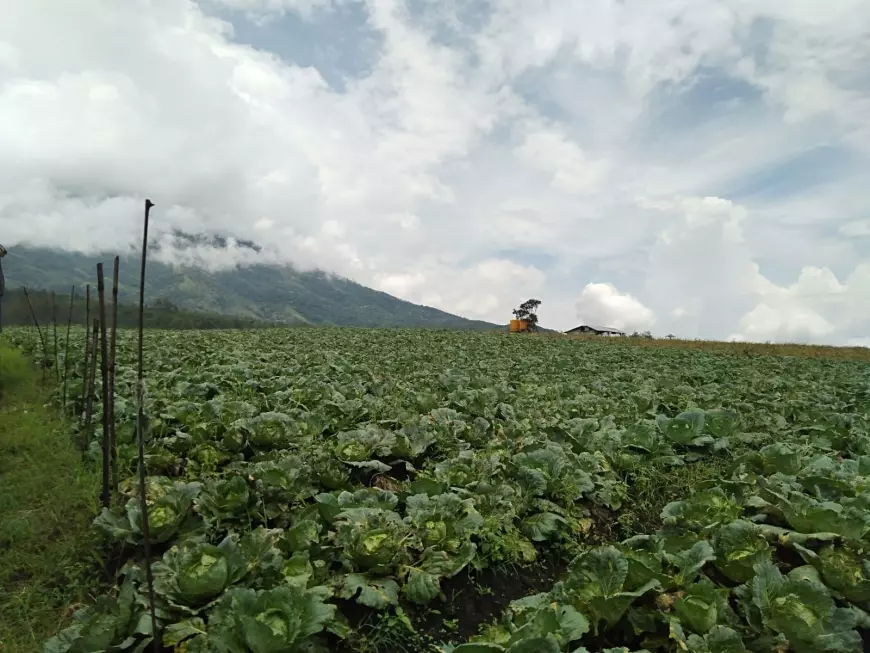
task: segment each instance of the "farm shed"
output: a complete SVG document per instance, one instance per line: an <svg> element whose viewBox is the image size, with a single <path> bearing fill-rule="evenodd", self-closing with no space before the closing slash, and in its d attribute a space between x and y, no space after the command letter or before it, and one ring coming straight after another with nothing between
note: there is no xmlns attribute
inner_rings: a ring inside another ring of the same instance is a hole
<svg viewBox="0 0 870 653"><path fill-rule="evenodd" d="M570 335L583 334L587 334L609 336L623 336L627 335L623 332L613 328L597 326L581 325L565 332Z"/></svg>

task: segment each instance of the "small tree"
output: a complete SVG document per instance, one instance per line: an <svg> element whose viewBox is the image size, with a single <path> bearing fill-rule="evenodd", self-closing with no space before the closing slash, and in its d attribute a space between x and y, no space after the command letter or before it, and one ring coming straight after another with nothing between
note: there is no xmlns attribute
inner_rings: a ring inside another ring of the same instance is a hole
<svg viewBox="0 0 870 653"><path fill-rule="evenodd" d="M513 314L517 320L527 321L529 330L533 331L537 331L538 318L536 312L542 301L535 299L529 299L521 304L519 308L512 310Z"/></svg>

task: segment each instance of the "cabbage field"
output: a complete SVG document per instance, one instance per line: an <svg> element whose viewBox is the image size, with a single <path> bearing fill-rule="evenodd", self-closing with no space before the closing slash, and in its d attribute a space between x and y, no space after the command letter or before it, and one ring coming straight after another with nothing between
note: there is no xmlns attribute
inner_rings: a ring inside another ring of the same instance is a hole
<svg viewBox="0 0 870 653"><path fill-rule="evenodd" d="M155 636L163 650L193 653L394 652L510 653L655 652L726 653L858 653L870 647L870 368L867 364L634 347L540 336L412 330L279 329L237 332L146 332L147 485L158 633L151 632L136 477L134 333L120 334L116 403L122 494L93 521L117 573L116 587L45 645L45 653L144 652ZM99 466L101 431L69 433ZM77 359L68 394L80 405L83 364ZM73 337L72 351L84 351L84 331ZM26 331L11 332L21 345L32 341Z"/></svg>

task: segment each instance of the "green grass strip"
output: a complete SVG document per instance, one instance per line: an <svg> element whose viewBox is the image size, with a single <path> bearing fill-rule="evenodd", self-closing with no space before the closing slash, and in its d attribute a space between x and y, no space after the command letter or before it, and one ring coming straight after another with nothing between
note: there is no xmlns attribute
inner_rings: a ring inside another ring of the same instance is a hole
<svg viewBox="0 0 870 653"><path fill-rule="evenodd" d="M0 339L0 650L4 653L38 651L43 641L67 624L75 608L89 599L94 586L95 549L88 533L89 525L97 511L99 486L97 475L83 467L80 456L70 441L63 420L51 409L46 407L47 390L41 386L42 375L18 352Z"/></svg>

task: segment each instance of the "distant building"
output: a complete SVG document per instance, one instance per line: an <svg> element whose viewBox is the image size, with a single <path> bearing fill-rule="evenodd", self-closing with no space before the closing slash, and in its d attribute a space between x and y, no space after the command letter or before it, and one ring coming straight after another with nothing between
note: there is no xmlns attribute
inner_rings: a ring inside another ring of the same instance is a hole
<svg viewBox="0 0 870 653"><path fill-rule="evenodd" d="M570 335L585 334L608 336L623 336L627 335L623 332L613 328L597 326L581 325L565 332Z"/></svg>

